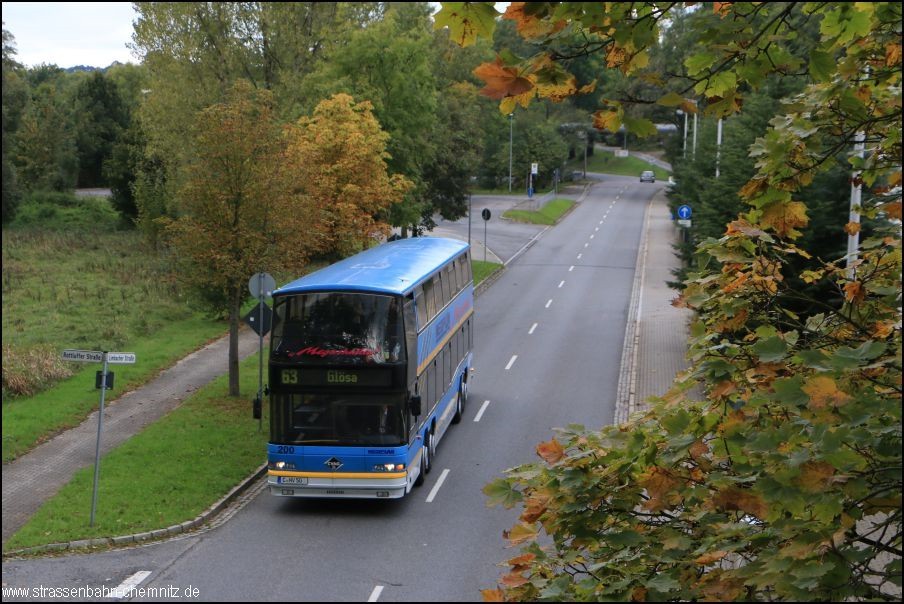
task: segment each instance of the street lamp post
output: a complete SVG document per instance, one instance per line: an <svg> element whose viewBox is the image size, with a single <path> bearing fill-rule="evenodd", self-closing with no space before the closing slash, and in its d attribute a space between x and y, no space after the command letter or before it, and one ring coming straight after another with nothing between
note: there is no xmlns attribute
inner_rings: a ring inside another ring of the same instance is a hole
<svg viewBox="0 0 904 604"><path fill-rule="evenodd" d="M687 140L688 126L688 122L687 113L679 108L676 112L679 117L683 115L684 119L683 142L683 153L682 157L686 159Z"/></svg>
<svg viewBox="0 0 904 604"><path fill-rule="evenodd" d="M717 179L720 175L720 150L722 142L722 136L723 122L722 118L719 118L717 128L717 140L716 155L715 176Z"/></svg>
<svg viewBox="0 0 904 604"><path fill-rule="evenodd" d="M513 118L514 114L513 112L508 115L510 123L510 146L509 169L509 177L508 182L509 186L508 188L510 194L512 191L512 160L513 138Z"/></svg>

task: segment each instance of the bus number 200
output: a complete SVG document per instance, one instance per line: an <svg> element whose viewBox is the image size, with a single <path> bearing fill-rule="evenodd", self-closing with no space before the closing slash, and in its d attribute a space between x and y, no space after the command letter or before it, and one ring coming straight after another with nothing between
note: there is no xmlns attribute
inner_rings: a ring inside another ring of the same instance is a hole
<svg viewBox="0 0 904 604"><path fill-rule="evenodd" d="M277 449L277 453L280 454L294 454L295 452L295 447L293 446L278 446Z"/></svg>

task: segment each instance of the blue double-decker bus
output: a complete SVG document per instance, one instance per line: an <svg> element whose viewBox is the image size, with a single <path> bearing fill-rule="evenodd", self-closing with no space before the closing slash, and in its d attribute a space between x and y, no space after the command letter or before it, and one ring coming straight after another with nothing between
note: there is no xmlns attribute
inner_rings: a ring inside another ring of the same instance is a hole
<svg viewBox="0 0 904 604"><path fill-rule="evenodd" d="M398 240L372 248L275 290L269 369L270 399L270 438L268 446L268 481L270 492L276 496L344 498L400 498L422 483L433 464L437 445L451 424L460 422L465 407L472 359L474 292L469 245L460 241L433 237Z"/></svg>

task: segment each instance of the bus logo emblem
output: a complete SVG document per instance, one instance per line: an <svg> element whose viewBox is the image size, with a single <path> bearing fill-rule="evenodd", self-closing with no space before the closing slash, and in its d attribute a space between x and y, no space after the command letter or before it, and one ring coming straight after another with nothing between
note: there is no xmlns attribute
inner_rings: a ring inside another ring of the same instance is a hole
<svg viewBox="0 0 904 604"><path fill-rule="evenodd" d="M335 471L342 467L342 462L336 458L333 457L328 460L324 464L330 468L330 469Z"/></svg>

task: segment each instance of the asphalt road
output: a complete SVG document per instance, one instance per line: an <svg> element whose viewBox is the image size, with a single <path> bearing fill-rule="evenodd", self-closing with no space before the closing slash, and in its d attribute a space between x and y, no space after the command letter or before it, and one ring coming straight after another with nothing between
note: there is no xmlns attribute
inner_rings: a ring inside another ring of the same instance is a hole
<svg viewBox="0 0 904 604"><path fill-rule="evenodd" d="M552 437L552 428L577 422L596 428L612 422L623 338L644 210L655 188L631 178L610 177L598 186L557 226L546 231L529 250L512 262L497 282L476 300L475 373L464 418L439 444L434 469L423 485L401 501L295 501L272 497L259 489L211 530L164 543L91 555L3 562L4 590L11 586L114 587L139 571L150 572L139 586L157 590L141 600L182 599L196 592L200 600L286 601L480 601L480 589L494 588L502 570L496 565L519 554L506 546L501 533L515 522L517 512L487 507L481 489L507 468L536 460L535 445ZM4 600L23 599L4 591Z"/></svg>

